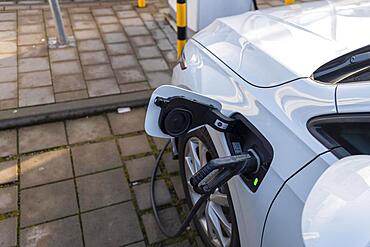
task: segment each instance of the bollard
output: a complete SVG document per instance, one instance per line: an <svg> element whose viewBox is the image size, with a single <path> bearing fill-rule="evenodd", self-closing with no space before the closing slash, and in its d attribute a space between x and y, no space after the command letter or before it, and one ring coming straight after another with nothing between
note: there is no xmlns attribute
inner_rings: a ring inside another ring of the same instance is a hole
<svg viewBox="0 0 370 247"><path fill-rule="evenodd" d="M187 8L186 4L186 0L177 0L176 10L177 30L177 53L178 59L181 55L182 50L184 47L186 42L187 34L187 21L186 8Z"/></svg>
<svg viewBox="0 0 370 247"><path fill-rule="evenodd" d="M138 5L137 3L138 7L138 8L142 8L146 7L146 3L145 0L138 0Z"/></svg>
<svg viewBox="0 0 370 247"><path fill-rule="evenodd" d="M287 5L294 4L295 2L295 0L284 0L286 6Z"/></svg>
<svg viewBox="0 0 370 247"><path fill-rule="evenodd" d="M58 45L63 45L61 46L67 45L68 41L67 37L65 33L64 25L58 0L49 0L51 11L55 24L57 35L57 39Z"/></svg>

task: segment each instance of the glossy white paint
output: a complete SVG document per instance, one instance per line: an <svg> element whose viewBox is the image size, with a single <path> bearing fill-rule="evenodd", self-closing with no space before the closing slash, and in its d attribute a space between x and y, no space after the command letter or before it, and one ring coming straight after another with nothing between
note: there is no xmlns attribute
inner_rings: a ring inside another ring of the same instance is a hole
<svg viewBox="0 0 370 247"><path fill-rule="evenodd" d="M303 210L302 225L302 229L306 247L324 247L328 246L345 247L349 246L356 247L370 247L370 156L350 156L338 161L323 173L317 181L309 195Z"/></svg>
<svg viewBox="0 0 370 247"><path fill-rule="evenodd" d="M341 113L365 112L370 112L370 82L363 82L359 83L345 83L339 84L337 94L337 98L338 112Z"/></svg>
<svg viewBox="0 0 370 247"><path fill-rule="evenodd" d="M244 233L240 235L243 246L260 246L260 240L257 236L262 236L264 222L271 202L285 181L318 154L325 152L327 149L308 133L306 123L311 117L324 114L335 113L335 86L315 83L308 79L303 79L281 86L265 89L255 87L246 82L218 60L213 58L209 52L194 41L189 41L185 49L187 69L183 70L178 66L174 69L173 84L178 86L182 85L191 90L216 100L222 104L222 112L227 115L237 112L242 113L267 139L274 148L274 157L270 169L257 192L253 194L240 178L234 178L229 184L237 214L239 230ZM208 128L220 156L228 156L229 151L223 134Z"/></svg>
<svg viewBox="0 0 370 247"><path fill-rule="evenodd" d="M187 43L184 52L186 69L175 66L172 81L173 85L183 87L220 103L223 114L228 115L238 112L245 116L265 137L273 147L274 157L270 168L256 193L252 193L239 176L228 182L238 222L241 243L242 247L266 246L283 247L304 245L301 229L303 208L313 186L321 175L337 158L309 133L306 125L308 120L316 116L334 114L338 112L369 111L370 107L369 95L370 83L334 85L317 83L309 78L316 69L325 63L341 55L366 45L370 44L370 32L364 32L370 24L370 1L324 1L260 11L217 20ZM211 138L220 156L231 155L224 135L208 127Z"/></svg>
<svg viewBox="0 0 370 247"><path fill-rule="evenodd" d="M355 0L343 1L333 0L331 1L321 1L251 12L236 16L219 19L193 37L248 82L261 87L269 87L301 77L310 77L315 70L327 62L356 49L370 44L370 33L362 30L367 30L370 25L370 1L361 1Z"/></svg>

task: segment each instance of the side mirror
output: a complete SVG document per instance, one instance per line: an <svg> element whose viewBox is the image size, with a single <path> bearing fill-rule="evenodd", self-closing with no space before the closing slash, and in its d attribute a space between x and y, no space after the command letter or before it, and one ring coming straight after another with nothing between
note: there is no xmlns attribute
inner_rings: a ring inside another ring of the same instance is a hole
<svg viewBox="0 0 370 247"><path fill-rule="evenodd" d="M166 138L177 137L185 134L191 130L200 126L207 124L220 131L225 131L231 128L235 120L221 114L221 105L218 101L185 89L169 85L165 85L156 89L152 95L148 107L145 122L145 129L148 134L155 137Z"/></svg>
<svg viewBox="0 0 370 247"><path fill-rule="evenodd" d="M325 171L318 180L312 189L305 204L302 217L302 230L305 246L313 246L317 247L326 246L334 246L338 247L343 246L359 246L366 247L370 246L370 156L364 155L346 157L336 162Z"/></svg>

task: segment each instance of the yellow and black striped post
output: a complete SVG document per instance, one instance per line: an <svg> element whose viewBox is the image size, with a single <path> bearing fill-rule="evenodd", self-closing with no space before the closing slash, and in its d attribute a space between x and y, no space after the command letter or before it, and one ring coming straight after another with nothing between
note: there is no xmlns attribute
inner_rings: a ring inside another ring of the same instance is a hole
<svg viewBox="0 0 370 247"><path fill-rule="evenodd" d="M138 0L138 8L142 8L146 7L146 3L145 0Z"/></svg>
<svg viewBox="0 0 370 247"><path fill-rule="evenodd" d="M286 6L287 5L294 4L295 2L295 0L284 0Z"/></svg>
<svg viewBox="0 0 370 247"><path fill-rule="evenodd" d="M177 26L177 53L178 59L181 55L182 50L184 47L186 42L187 36L186 30L187 28L186 1L187 0L177 0L176 12Z"/></svg>

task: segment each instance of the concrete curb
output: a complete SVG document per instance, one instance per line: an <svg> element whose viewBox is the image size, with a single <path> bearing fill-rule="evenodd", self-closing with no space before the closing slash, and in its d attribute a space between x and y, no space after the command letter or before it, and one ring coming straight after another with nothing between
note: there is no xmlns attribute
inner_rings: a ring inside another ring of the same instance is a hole
<svg viewBox="0 0 370 247"><path fill-rule="evenodd" d="M152 90L116 95L93 98L74 101L39 106L20 108L16 110L12 110L0 111L0 130L19 127L63 120L68 119L79 118L87 116L100 114L106 112L115 110L120 107L139 107L147 104L151 96Z"/></svg>

